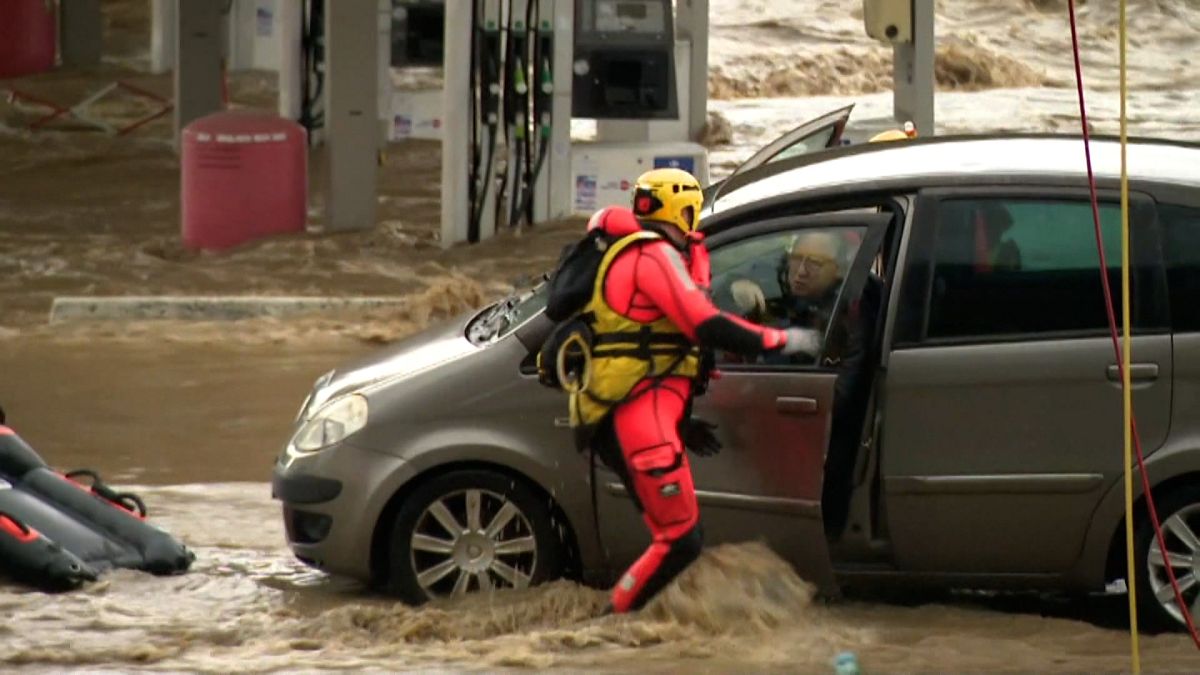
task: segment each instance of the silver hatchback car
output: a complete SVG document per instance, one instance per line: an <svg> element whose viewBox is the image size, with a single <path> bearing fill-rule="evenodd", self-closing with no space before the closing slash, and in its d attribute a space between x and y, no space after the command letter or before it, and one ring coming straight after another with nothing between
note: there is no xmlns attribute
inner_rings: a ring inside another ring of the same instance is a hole
<svg viewBox="0 0 1200 675"><path fill-rule="evenodd" d="M765 160L725 181L701 220L712 250L714 300L726 310L744 313L733 283L749 279L769 305L787 296L786 254L797 235L818 230L843 242L834 304L823 320L828 336L850 329L865 337L863 355L851 368L832 350L809 362L744 362L718 354L721 376L696 403L696 415L719 424L722 454L693 462L707 544L762 539L831 597L848 586L925 583L945 587L1098 591L1124 576L1122 386L1105 309L1081 140L1066 136L943 137L837 148L836 118L813 148ZM412 601L495 588L536 584L562 575L607 584L648 544L640 517L615 474L600 467L591 483L588 458L574 452L563 395L538 385L533 358L551 326L542 313L546 288L538 286L414 336L319 378L273 471L274 496L281 500L289 545L300 559L323 570L374 582ZM1200 167L1200 145L1137 139L1129 146L1134 405L1148 473L1174 571L1189 605L1200 605ZM1182 620L1138 489L1136 576L1144 612L1166 627ZM1120 289L1119 145L1110 138L1093 141L1101 231L1114 289ZM859 403L832 413L841 382Z"/></svg>

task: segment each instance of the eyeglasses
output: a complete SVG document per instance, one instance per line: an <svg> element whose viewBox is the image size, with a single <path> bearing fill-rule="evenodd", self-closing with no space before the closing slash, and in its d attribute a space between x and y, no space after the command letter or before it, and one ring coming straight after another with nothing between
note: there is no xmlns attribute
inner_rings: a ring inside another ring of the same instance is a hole
<svg viewBox="0 0 1200 675"><path fill-rule="evenodd" d="M801 254L789 256L789 269L793 272L802 267L808 274L815 274L821 272L829 266L835 264L833 258L826 256Z"/></svg>

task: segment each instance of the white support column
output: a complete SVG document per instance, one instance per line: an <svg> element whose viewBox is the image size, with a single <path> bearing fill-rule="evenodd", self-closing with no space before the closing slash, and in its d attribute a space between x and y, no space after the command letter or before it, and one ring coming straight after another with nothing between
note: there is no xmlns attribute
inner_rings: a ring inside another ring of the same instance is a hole
<svg viewBox="0 0 1200 675"><path fill-rule="evenodd" d="M151 34L150 69L152 73L166 73L174 68L177 39L177 26L178 0L148 0L151 6L152 22Z"/></svg>
<svg viewBox="0 0 1200 675"><path fill-rule="evenodd" d="M303 0L282 0L278 5L278 12L276 16L276 28L278 32L279 61L280 65L279 78L278 112L281 116L294 121L300 119L303 91L303 59L301 42L303 17Z"/></svg>
<svg viewBox="0 0 1200 675"><path fill-rule="evenodd" d="M228 71L237 71L250 70L256 68L255 55L257 28L256 15L259 4L258 0L233 0L227 17L228 51L229 56L227 65Z"/></svg>
<svg viewBox="0 0 1200 675"><path fill-rule="evenodd" d="M446 2L444 32L443 129L442 135L441 246L448 247L467 240L470 211L468 196L470 127L470 72L472 67L470 50L468 46L471 33L473 3L466 0Z"/></svg>
<svg viewBox="0 0 1200 675"><path fill-rule="evenodd" d="M377 54L376 6L370 3L326 0L327 77L326 84L326 139L325 150L328 154L329 184L326 193L326 229L332 231L368 229L374 226L377 212L377 161L378 143L377 102L378 88L374 77L363 77L364 73L375 73Z"/></svg>
<svg viewBox="0 0 1200 675"><path fill-rule="evenodd" d="M695 141L699 139L707 123L708 75L709 0L677 0L677 17L678 39L690 42L689 76L687 82L687 111L684 115L687 122L688 140Z"/></svg>
<svg viewBox="0 0 1200 675"><path fill-rule="evenodd" d="M573 213L572 195L573 180L571 154L572 89L574 52L574 0L554 0L554 35L553 78L554 83L553 106L553 120L550 154L547 160L549 175L549 204L547 218L563 218Z"/></svg>
<svg viewBox="0 0 1200 675"><path fill-rule="evenodd" d="M913 121L920 135L931 136L935 134L935 78L934 71L935 49L935 19L934 0L912 0L913 39L911 43L898 43L894 45L894 116L897 122Z"/></svg>

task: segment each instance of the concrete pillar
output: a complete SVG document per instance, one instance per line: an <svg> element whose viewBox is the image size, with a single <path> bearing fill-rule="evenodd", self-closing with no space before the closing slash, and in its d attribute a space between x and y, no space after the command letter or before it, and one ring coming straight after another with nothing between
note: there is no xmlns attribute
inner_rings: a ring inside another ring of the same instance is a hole
<svg viewBox="0 0 1200 675"><path fill-rule="evenodd" d="M291 120L299 120L301 112L303 93L303 58L301 45L303 17L302 9L304 0L284 0L278 3L276 28L278 32L279 64L279 115Z"/></svg>
<svg viewBox="0 0 1200 675"><path fill-rule="evenodd" d="M934 0L913 0L913 38L911 43L898 43L894 45L894 115L897 122L913 121L920 135L931 136L935 134L934 104L935 86L934 64L935 52L935 35Z"/></svg>
<svg viewBox="0 0 1200 675"><path fill-rule="evenodd" d="M181 131L191 121L222 109L222 78L221 65L223 52L222 3L209 0L179 0L176 21L177 47L174 62L174 110L175 138L177 142Z"/></svg>
<svg viewBox="0 0 1200 675"><path fill-rule="evenodd" d="M162 73L170 71L174 67L177 41L177 28L178 0L150 0L152 19L151 33L150 70L154 73Z"/></svg>
<svg viewBox="0 0 1200 675"><path fill-rule="evenodd" d="M103 53L103 18L99 0L66 0L60 4L60 36L62 62L64 66L85 66L99 64Z"/></svg>
<svg viewBox="0 0 1200 675"><path fill-rule="evenodd" d="M690 42L690 50L686 118L689 140L695 141L699 139L707 123L708 48L709 26L709 0L677 0L677 22L679 39Z"/></svg>
<svg viewBox="0 0 1200 675"><path fill-rule="evenodd" d="M225 29L227 36L227 69L231 72L255 69L256 21L257 0L230 0Z"/></svg>
<svg viewBox="0 0 1200 675"><path fill-rule="evenodd" d="M462 0L445 4L444 43L443 125L442 140L441 243L444 248L467 240L470 215L470 206L468 198L470 129L470 72L472 67L470 49L473 3ZM462 48L450 48L459 44Z"/></svg>
<svg viewBox="0 0 1200 675"><path fill-rule="evenodd" d="M377 8L375 3L326 0L327 77L326 82L326 142L324 149L328 159L329 183L326 192L326 229L333 231L368 229L374 226L376 217L378 142L377 100L378 88L375 74L377 66Z"/></svg>
<svg viewBox="0 0 1200 675"><path fill-rule="evenodd" d="M571 164L571 141L570 130L572 114L572 94L574 50L573 45L575 0L554 0L554 28L555 34L553 72L554 89L552 109L554 122L551 132L552 143L548 159L550 204L548 218L567 217L573 211L572 196L573 178Z"/></svg>

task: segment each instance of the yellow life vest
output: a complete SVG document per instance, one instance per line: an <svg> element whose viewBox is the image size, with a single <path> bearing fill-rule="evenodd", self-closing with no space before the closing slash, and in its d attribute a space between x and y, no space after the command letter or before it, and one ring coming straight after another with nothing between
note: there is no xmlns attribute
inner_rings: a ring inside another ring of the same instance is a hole
<svg viewBox="0 0 1200 675"><path fill-rule="evenodd" d="M636 384L644 379L672 376L697 377L700 370L699 348L666 317L650 323L642 323L623 316L614 310L604 299L604 283L608 270L618 254L631 245L661 238L657 233L642 231L625 236L613 243L602 259L594 284L591 299L581 315L587 317L594 336L590 348L589 374L580 388L570 391L570 421L573 428L589 427L598 424L614 406L625 400Z"/></svg>

